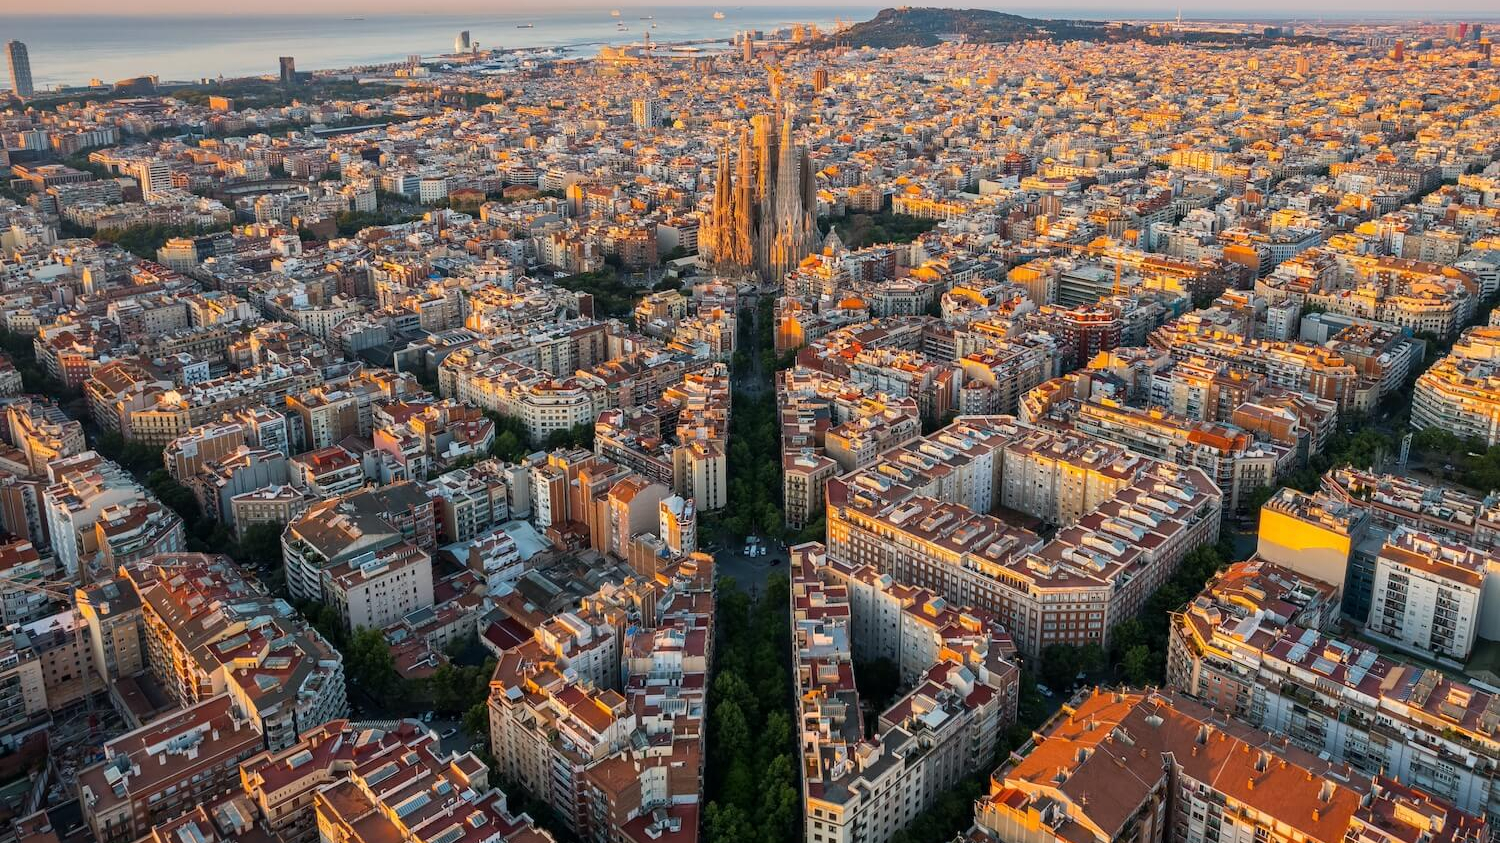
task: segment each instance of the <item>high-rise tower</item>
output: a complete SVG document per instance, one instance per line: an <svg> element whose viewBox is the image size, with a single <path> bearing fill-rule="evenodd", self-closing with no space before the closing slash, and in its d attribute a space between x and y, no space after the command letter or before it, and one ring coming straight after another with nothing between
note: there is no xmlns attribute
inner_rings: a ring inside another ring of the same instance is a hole
<svg viewBox="0 0 1500 843"><path fill-rule="evenodd" d="M28 52L26 45L20 41L12 40L6 43L6 52L10 73L11 87L15 94L23 98L31 96L34 92L34 88Z"/></svg>

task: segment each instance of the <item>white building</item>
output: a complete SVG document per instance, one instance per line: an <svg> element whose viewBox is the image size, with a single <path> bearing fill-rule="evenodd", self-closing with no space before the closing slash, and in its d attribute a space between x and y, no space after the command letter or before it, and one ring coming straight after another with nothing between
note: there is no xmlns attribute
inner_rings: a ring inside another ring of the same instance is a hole
<svg viewBox="0 0 1500 843"><path fill-rule="evenodd" d="M375 552L367 553L322 571L324 600L335 607L349 630L383 628L400 620L409 613L433 606L434 600L431 556L413 545L404 543Z"/></svg>
<svg viewBox="0 0 1500 843"><path fill-rule="evenodd" d="M1410 652L1465 661L1474 643L1482 617L1482 594L1487 569L1500 568L1500 558L1467 546L1449 543L1432 535L1401 528L1391 535L1376 558L1371 608L1366 630Z"/></svg>

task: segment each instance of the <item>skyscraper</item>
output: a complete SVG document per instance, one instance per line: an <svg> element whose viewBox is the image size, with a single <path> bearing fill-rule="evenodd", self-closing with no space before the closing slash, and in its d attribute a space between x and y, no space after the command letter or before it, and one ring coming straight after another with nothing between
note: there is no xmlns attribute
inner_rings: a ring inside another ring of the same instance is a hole
<svg viewBox="0 0 1500 843"><path fill-rule="evenodd" d="M288 56L283 56L279 58L280 64L280 83L285 88L291 88L296 86L297 80L294 57Z"/></svg>
<svg viewBox="0 0 1500 843"><path fill-rule="evenodd" d="M19 97L30 97L34 92L34 88L27 47L23 42L12 40L6 43L6 52L9 68L12 89Z"/></svg>
<svg viewBox="0 0 1500 843"><path fill-rule="evenodd" d="M459 32L455 38L454 49L454 53L464 53L470 51L471 46L470 37L470 33L467 29Z"/></svg>

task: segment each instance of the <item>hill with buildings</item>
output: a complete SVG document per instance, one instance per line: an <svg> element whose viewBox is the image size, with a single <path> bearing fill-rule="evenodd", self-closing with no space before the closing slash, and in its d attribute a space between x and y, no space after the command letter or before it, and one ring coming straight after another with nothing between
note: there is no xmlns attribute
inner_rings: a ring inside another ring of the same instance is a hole
<svg viewBox="0 0 1500 843"><path fill-rule="evenodd" d="M840 44L851 47L893 48L907 46L931 46L942 42L962 39L974 43L1002 43L1035 40L1060 41L1103 41L1190 42L1201 46L1217 43L1244 45L1264 44L1280 40L1304 40L1303 37L1274 34L1195 30L1171 30L1157 26L1141 26L1124 23L1084 20L1042 19L983 9L956 9L921 7L898 7L881 10L873 19L856 24L829 38Z"/></svg>

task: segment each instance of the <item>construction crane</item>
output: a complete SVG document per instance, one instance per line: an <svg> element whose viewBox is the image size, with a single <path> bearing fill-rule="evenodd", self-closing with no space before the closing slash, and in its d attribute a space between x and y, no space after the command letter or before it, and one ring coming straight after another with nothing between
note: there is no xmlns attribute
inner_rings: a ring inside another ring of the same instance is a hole
<svg viewBox="0 0 1500 843"><path fill-rule="evenodd" d="M90 676L94 669L92 648L84 639L82 631L83 627L78 608L77 587L73 582L62 580L37 580L8 576L0 576L0 593L14 590L43 595L68 604L73 616L73 634L78 652L85 658L80 679L85 705L85 713L92 721L94 712Z"/></svg>
<svg viewBox="0 0 1500 843"><path fill-rule="evenodd" d="M59 725L70 723L79 716L86 717L90 734L99 726L95 716L90 676L95 668L92 647L84 640L83 627L78 608L78 592L75 584L69 581L27 579L11 576L0 576L0 597L15 591L39 594L66 603L71 609L75 649L82 661L80 681L84 705L82 714L64 719ZM27 797L25 805L27 814L40 809L50 779L54 773L53 762L56 756L52 755L47 766L37 778Z"/></svg>

